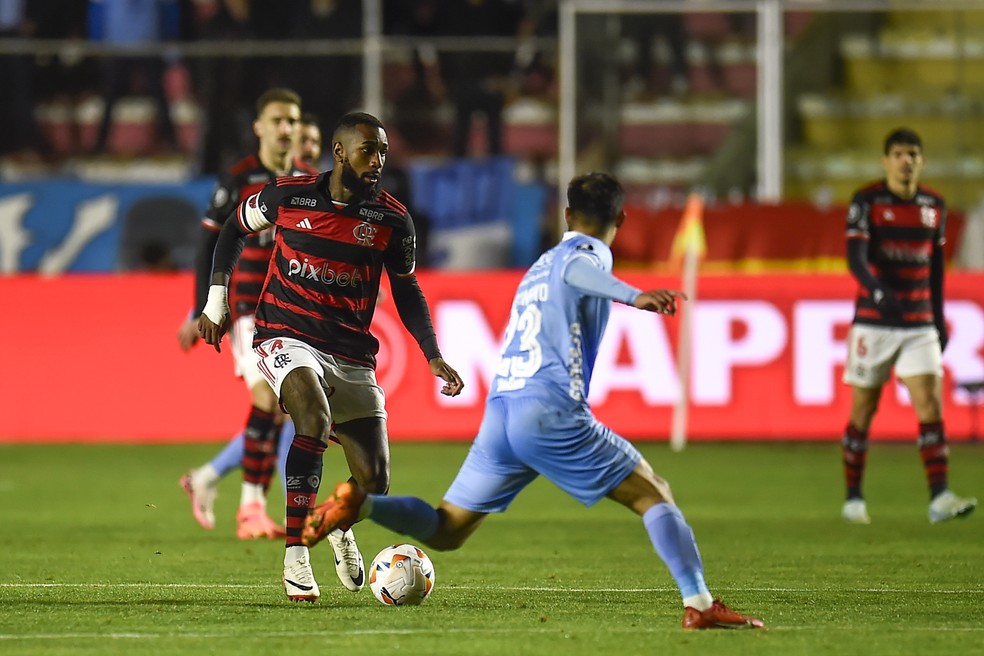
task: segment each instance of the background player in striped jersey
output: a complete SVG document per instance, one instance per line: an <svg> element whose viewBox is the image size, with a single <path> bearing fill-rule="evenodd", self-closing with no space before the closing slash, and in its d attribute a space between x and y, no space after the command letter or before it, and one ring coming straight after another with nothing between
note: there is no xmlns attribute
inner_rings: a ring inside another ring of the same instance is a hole
<svg viewBox="0 0 984 656"><path fill-rule="evenodd" d="M242 450L243 482L237 521L237 535L240 539L273 538L284 535L284 529L266 515L266 495L275 465L277 439L283 420L275 395L256 367L257 360L251 346L254 313L272 249L273 234L269 231L251 237L246 243L232 282L232 324L230 335L237 376L242 377L250 392L251 404L246 424ZM295 159L301 113L301 99L294 91L282 88L273 88L263 93L256 102L257 116L252 126L258 139L258 153L244 158L219 178L209 206L202 221L202 233L196 265L195 311L204 307L211 273L212 252L220 229L240 201L279 176L308 175L317 170ZM180 482L190 496L195 517L204 528L214 527L213 507L216 486L220 476L219 468L208 465L189 472ZM186 352L198 341L196 314L182 325L179 332L179 344ZM233 449L225 458L236 456Z"/></svg>
<svg viewBox="0 0 984 656"><path fill-rule="evenodd" d="M877 411L882 388L893 370L908 390L918 422L918 443L930 491L929 520L934 523L969 514L976 506L976 499L959 497L948 488L948 450L942 415L942 353L948 339L943 310L944 255L946 208L942 196L919 183L924 164L921 138L909 129L898 129L889 134L884 143L883 165L885 178L856 192L847 215L847 261L859 286L843 382L852 385L852 408L843 440L843 456L847 493L841 516L850 523L870 524L862 489L870 426Z"/></svg>
<svg viewBox="0 0 984 656"><path fill-rule="evenodd" d="M181 479L181 483L188 491L192 499L194 515L203 527L209 529L214 528L214 503L218 482L230 472L242 466L245 444L245 432L241 431L218 453L207 463L190 471ZM299 132L294 151L295 159L316 171L322 155L322 136L318 118L314 113L306 112L301 115ZM284 466L294 432L293 422L285 416L277 443L277 467L285 495L286 489ZM194 330L191 337L197 340L197 325L193 323ZM250 535L246 537L261 537ZM261 536L266 537L265 531Z"/></svg>
<svg viewBox="0 0 984 656"><path fill-rule="evenodd" d="M295 424L296 432L287 460L287 530L283 580L288 599L314 601L321 596L301 534L308 511L314 507L322 472L323 454L333 425L354 480L363 488L385 495L389 486L389 453L384 395L375 378L375 356L379 345L370 329L384 268L401 321L419 344L433 374L444 381L441 393L455 397L464 386L459 375L442 359L427 305L415 277L415 243L412 219L402 203L378 187L388 151L386 131L377 118L361 112L344 115L333 133L331 147L333 170L315 177L280 178L238 205L236 219L224 225L215 248L212 283L198 327L206 341L218 348L228 320L228 284L242 239L276 225L274 252L256 311L254 347L261 359L259 365ZM336 552L336 570L349 563L353 586L363 587L365 570L358 550L340 563ZM335 528L350 535L349 526Z"/></svg>
<svg viewBox="0 0 984 656"><path fill-rule="evenodd" d="M310 112L304 112L301 118L300 131L295 151L296 158L320 172L320 164L323 148L323 140L318 117Z"/></svg>
<svg viewBox="0 0 984 656"><path fill-rule="evenodd" d="M642 310L673 315L682 292L663 289L643 292L613 277L611 244L625 219L623 187L612 177L601 172L575 177L568 186L566 217L569 229L560 243L543 254L526 273L515 294L499 366L488 395L482 424L464 463L437 509L417 497L387 497L371 494L348 481L339 485L332 496L310 513L304 533L305 542L312 545L337 524L367 518L439 550L458 549L492 512L504 512L524 488L541 474L587 507L608 496L640 516L651 541L678 584L685 608L683 623L685 629L728 628L762 628L762 621L734 612L709 593L694 534L674 502L670 488L633 445L594 419L586 400L597 354L613 300Z"/></svg>

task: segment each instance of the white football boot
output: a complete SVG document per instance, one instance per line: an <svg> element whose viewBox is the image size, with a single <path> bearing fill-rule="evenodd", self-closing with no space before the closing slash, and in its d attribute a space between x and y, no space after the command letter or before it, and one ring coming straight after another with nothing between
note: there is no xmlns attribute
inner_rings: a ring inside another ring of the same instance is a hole
<svg viewBox="0 0 984 656"><path fill-rule="evenodd" d="M363 588L365 581L365 575L363 559L356 542L354 534L351 529L344 531L336 529L327 534L328 541L333 549L337 576L345 587L352 592L358 592Z"/></svg>
<svg viewBox="0 0 984 656"><path fill-rule="evenodd" d="M841 515L844 520L850 523L859 524L870 524L871 520L866 509L866 503L863 499L857 498L853 498L846 501L843 506Z"/></svg>
<svg viewBox="0 0 984 656"><path fill-rule="evenodd" d="M214 504L217 493L217 479L210 476L201 468L191 470L179 479L179 484L189 497L194 517L201 527L210 530L215 528Z"/></svg>
<svg viewBox="0 0 984 656"><path fill-rule="evenodd" d="M963 498L958 496L950 490L946 490L939 494L930 502L928 510L928 515L930 523L939 523L957 517L967 516L976 508L977 502L977 498Z"/></svg>
<svg viewBox="0 0 984 656"><path fill-rule="evenodd" d="M297 559L285 558L283 582L288 599L292 601L306 601L312 603L318 600L320 596L320 591L311 567L309 557L306 553Z"/></svg>

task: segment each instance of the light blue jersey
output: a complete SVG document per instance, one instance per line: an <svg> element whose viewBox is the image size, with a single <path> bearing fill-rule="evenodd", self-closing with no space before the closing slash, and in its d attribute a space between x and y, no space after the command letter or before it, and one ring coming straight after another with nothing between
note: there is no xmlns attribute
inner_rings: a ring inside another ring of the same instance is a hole
<svg viewBox="0 0 984 656"><path fill-rule="evenodd" d="M584 403L588 395L590 381L600 342L609 318L611 300L585 294L564 281L564 269L573 258L584 258L604 272L611 272L613 260L611 251L605 243L593 237L569 231L560 243L543 254L529 269L518 286L513 302L499 365L488 398L535 394L556 400L558 393L565 394L574 403Z"/></svg>
<svg viewBox="0 0 984 656"><path fill-rule="evenodd" d="M593 368L614 297L629 303L639 291L611 277L612 253L603 240L570 231L559 244L542 255L522 278L515 295L498 370L490 390L481 427L466 460L444 498L458 507L480 512L502 512L518 493L541 474L573 497L588 506L597 502L623 481L641 460L641 454L627 441L594 419L586 402ZM572 277L586 284L575 287L571 282L571 270L587 262L591 264Z"/></svg>

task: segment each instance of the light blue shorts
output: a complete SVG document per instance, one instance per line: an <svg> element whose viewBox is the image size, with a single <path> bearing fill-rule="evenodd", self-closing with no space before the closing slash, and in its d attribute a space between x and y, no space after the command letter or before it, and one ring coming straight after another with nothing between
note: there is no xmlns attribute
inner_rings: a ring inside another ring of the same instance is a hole
<svg viewBox="0 0 984 656"><path fill-rule="evenodd" d="M541 474L578 501L589 507L603 498L627 478L642 458L638 450L630 443L596 420L586 406L560 408L534 396L506 399L499 397L489 399L478 434L457 476L445 495L444 501L474 512L503 512L519 493Z"/></svg>

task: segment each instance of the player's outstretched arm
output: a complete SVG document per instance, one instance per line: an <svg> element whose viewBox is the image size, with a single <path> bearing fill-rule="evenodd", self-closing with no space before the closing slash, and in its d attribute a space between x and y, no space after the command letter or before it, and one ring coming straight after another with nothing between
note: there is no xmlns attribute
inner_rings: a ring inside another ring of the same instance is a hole
<svg viewBox="0 0 984 656"><path fill-rule="evenodd" d="M451 367L446 363L442 357L436 357L429 360L429 364L432 374L444 380L445 384L442 388L441 393L446 396L454 397L460 394L464 386L464 384L459 374Z"/></svg>
<svg viewBox="0 0 984 656"><path fill-rule="evenodd" d="M658 289L643 292L638 295L634 300L632 304L635 308L662 314L675 315L677 308L677 299L684 300L688 300L686 294L676 290Z"/></svg>

